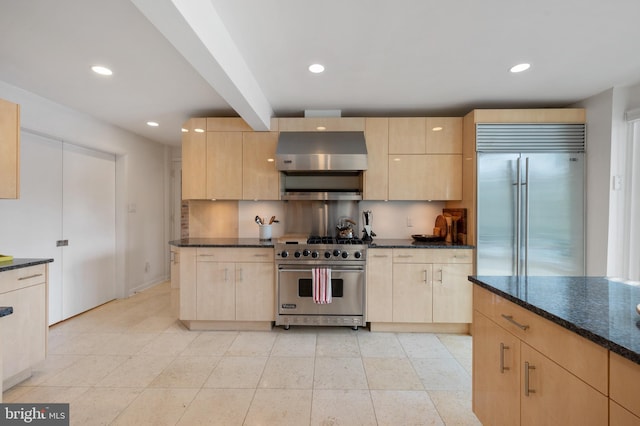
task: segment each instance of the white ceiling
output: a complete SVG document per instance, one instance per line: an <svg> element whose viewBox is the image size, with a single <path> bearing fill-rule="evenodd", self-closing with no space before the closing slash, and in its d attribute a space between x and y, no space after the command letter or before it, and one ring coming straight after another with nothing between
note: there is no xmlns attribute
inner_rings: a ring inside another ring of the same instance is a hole
<svg viewBox="0 0 640 426"><path fill-rule="evenodd" d="M162 143L179 146L181 124L191 116L240 115L256 129L265 129L270 116L301 116L307 109L340 109L344 116L371 115L461 115L477 107L519 107L564 106L611 88L640 82L639 28L640 0L394 0L107 0L0 0L0 80ZM114 76L107 78L92 74L90 66L99 63L114 69ZM510 66L520 62L531 62L531 69L518 75L507 72ZM325 73L313 76L306 68L315 61L326 65ZM161 123L157 129L145 124L149 119Z"/></svg>

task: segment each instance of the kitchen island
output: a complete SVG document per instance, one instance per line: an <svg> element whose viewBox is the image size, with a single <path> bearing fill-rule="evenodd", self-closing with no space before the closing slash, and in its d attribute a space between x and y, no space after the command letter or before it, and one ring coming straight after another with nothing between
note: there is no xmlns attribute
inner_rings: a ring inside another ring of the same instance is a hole
<svg viewBox="0 0 640 426"><path fill-rule="evenodd" d="M473 354L473 409L484 424L640 424L640 317L636 312L636 306L640 301L640 287L630 285L598 277L502 277L470 276L469 280L474 283Z"/></svg>
<svg viewBox="0 0 640 426"><path fill-rule="evenodd" d="M48 265L54 259L17 258L9 261L0 262L0 306L11 307L12 314L2 319L2 340L11 344L2 344L2 353L3 389L6 390L31 376L32 367L46 358L48 327L47 307Z"/></svg>

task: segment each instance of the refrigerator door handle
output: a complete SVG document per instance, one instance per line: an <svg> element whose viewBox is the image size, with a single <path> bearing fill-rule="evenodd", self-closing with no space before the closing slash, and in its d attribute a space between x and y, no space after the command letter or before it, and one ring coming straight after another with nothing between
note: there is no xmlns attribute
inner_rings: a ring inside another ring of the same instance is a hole
<svg viewBox="0 0 640 426"><path fill-rule="evenodd" d="M516 167L516 179L515 214L516 218L515 223L514 254L515 252L514 264L515 268L515 275L518 276L520 275L520 245L521 237L520 233L521 229L521 205L520 201L521 197L521 160L518 156Z"/></svg>
<svg viewBox="0 0 640 426"><path fill-rule="evenodd" d="M529 162L530 158L528 156L525 161L525 180L523 183L525 193L524 206L524 275L527 276L528 274L528 259L529 237Z"/></svg>

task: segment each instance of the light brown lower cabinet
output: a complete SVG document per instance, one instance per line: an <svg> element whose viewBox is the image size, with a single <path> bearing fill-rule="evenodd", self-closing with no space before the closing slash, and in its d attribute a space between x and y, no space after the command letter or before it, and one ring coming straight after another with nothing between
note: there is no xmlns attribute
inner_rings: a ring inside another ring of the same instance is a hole
<svg viewBox="0 0 640 426"><path fill-rule="evenodd" d="M398 248L369 250L367 265L367 321L373 324L373 328L382 331L385 324L470 324L472 319L472 287L467 278L473 271L473 251L469 249L446 249ZM458 325L448 331L458 330ZM439 330L432 327L433 332Z"/></svg>
<svg viewBox="0 0 640 426"><path fill-rule="evenodd" d="M635 363L615 353L610 352L610 425L640 426L640 364Z"/></svg>
<svg viewBox="0 0 640 426"><path fill-rule="evenodd" d="M275 289L274 252L272 248L181 248L180 265L181 276L180 281L180 318L190 329L243 329L243 324L250 328L254 328L251 323L261 329L270 327L275 318ZM224 324L215 322L227 322Z"/></svg>
<svg viewBox="0 0 640 426"><path fill-rule="evenodd" d="M609 398L607 391L608 352L602 347L548 321L484 289L474 285L473 361L473 411L484 425L605 425L618 423L609 423ZM565 358L565 354L574 352L577 346L579 350L572 360ZM582 371L582 365L589 366Z"/></svg>

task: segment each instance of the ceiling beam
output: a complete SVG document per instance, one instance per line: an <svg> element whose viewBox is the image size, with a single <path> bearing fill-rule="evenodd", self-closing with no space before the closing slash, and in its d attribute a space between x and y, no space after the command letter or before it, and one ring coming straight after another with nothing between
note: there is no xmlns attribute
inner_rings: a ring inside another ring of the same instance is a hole
<svg viewBox="0 0 640 426"><path fill-rule="evenodd" d="M215 9L209 0L130 0L184 57L204 79L255 131L269 130L273 110Z"/></svg>

